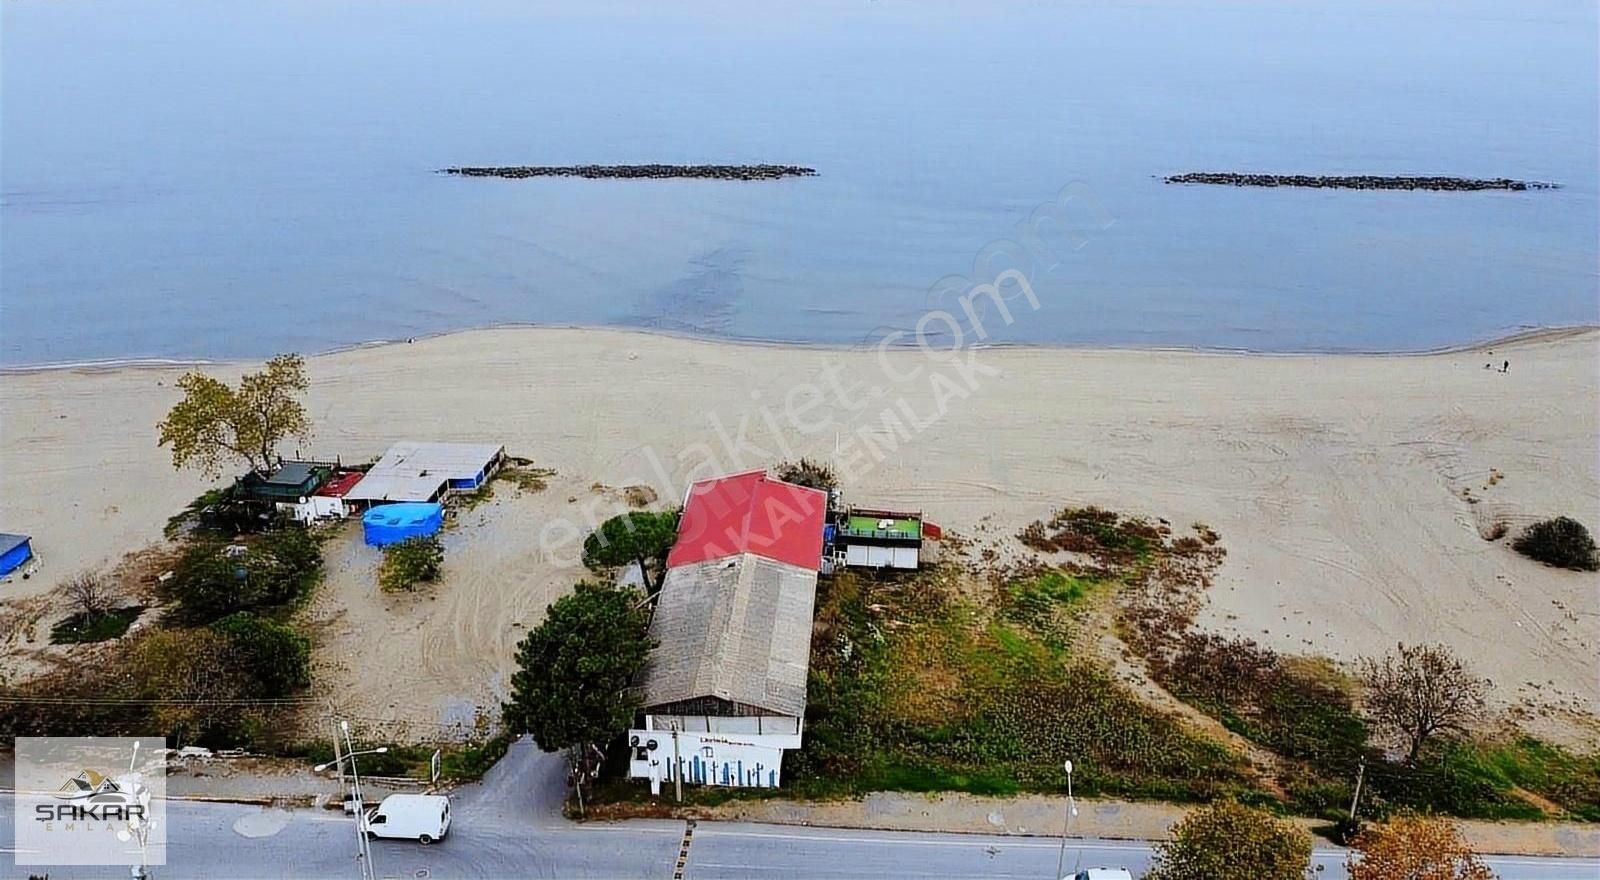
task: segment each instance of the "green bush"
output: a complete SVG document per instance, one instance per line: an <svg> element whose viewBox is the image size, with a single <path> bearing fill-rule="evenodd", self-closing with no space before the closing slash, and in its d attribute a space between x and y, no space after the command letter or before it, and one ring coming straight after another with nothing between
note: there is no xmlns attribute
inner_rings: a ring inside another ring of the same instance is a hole
<svg viewBox="0 0 1600 880"><path fill-rule="evenodd" d="M276 698L310 685L310 641L292 627L259 618L248 612L238 612L213 623L210 628L226 637L234 653L233 659L255 679L261 697Z"/></svg>
<svg viewBox="0 0 1600 880"><path fill-rule="evenodd" d="M76 613L64 619L51 629L51 644L75 644L101 642L116 639L124 635L129 627L144 611L144 606L137 605L111 610L88 617L82 612Z"/></svg>
<svg viewBox="0 0 1600 880"><path fill-rule="evenodd" d="M1593 571L1600 567L1600 554L1587 528L1582 524L1568 517L1562 516L1533 524L1513 542L1514 549L1528 557L1552 566L1576 570Z"/></svg>
<svg viewBox="0 0 1600 880"><path fill-rule="evenodd" d="M191 624L206 624L235 612L291 604L306 595L322 573L321 546L303 529L291 526L259 536L245 544L230 545L208 540L189 545L175 566L173 576L162 589L165 596L178 602L178 619Z"/></svg>
<svg viewBox="0 0 1600 880"><path fill-rule="evenodd" d="M436 535L414 537L389 545L385 549L379 576L381 588L387 591L407 591L415 589L419 583L436 581L440 574L444 555L443 546Z"/></svg>
<svg viewBox="0 0 1600 880"><path fill-rule="evenodd" d="M1145 875L1146 880L1303 880L1310 866L1312 842L1308 834L1293 824L1266 811L1246 806L1232 800L1223 800L1191 812L1172 829L1173 838L1157 845L1154 866Z"/></svg>

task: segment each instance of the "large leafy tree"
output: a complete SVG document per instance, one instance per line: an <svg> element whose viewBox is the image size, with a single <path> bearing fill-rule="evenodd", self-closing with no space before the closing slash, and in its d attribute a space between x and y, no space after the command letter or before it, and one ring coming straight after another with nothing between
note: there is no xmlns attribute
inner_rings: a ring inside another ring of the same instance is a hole
<svg viewBox="0 0 1600 880"><path fill-rule="evenodd" d="M182 375L176 386L185 394L158 426L158 446L171 446L174 468L195 467L210 479L221 475L224 463L238 459L254 470L264 471L275 462L277 445L289 437L308 437L312 426L300 398L309 385L302 358L294 353L272 357L261 371L244 375L237 389L198 371Z"/></svg>
<svg viewBox="0 0 1600 880"><path fill-rule="evenodd" d="M581 581L573 592L550 605L544 622L526 636L519 645L510 701L503 707L507 726L531 733L544 751L581 750L595 744L602 744L631 725L640 703L630 688L651 647L647 637L648 615L637 591Z"/></svg>
<svg viewBox="0 0 1600 880"><path fill-rule="evenodd" d="M1215 802L1190 813L1174 827L1172 839L1157 845L1155 864L1145 880L1303 880L1310 865L1312 843L1308 834L1290 822L1274 816L1267 811L1242 805L1231 799Z"/></svg>
<svg viewBox="0 0 1600 880"><path fill-rule="evenodd" d="M1411 880L1492 880L1494 873L1481 863L1451 822L1439 818L1402 814L1368 828L1357 837L1347 861L1347 869L1351 880L1391 880L1396 877Z"/></svg>
<svg viewBox="0 0 1600 880"><path fill-rule="evenodd" d="M610 518L585 539L582 562L592 570L638 563L647 591L653 595L660 587L666 558L676 539L679 512L632 511ZM659 569L655 579L651 575L652 565Z"/></svg>

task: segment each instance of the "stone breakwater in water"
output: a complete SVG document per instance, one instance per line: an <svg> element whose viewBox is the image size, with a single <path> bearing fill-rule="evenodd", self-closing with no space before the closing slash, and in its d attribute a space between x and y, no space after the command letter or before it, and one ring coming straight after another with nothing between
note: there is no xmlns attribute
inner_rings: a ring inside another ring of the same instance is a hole
<svg viewBox="0 0 1600 880"><path fill-rule="evenodd" d="M683 178L725 180L769 180L790 177L816 176L816 169L801 166L764 164L750 165L677 165L649 164L643 165L516 166L468 166L441 169L441 173L475 177L494 177L515 179L537 177L560 177L650 179Z"/></svg>
<svg viewBox="0 0 1600 880"><path fill-rule="evenodd" d="M1559 188L1559 184L1502 178L1481 179L1435 176L1323 176L1198 172L1167 176L1165 182L1171 184L1192 184L1273 187L1336 188L1371 190L1411 190L1466 191L1497 190L1518 191Z"/></svg>

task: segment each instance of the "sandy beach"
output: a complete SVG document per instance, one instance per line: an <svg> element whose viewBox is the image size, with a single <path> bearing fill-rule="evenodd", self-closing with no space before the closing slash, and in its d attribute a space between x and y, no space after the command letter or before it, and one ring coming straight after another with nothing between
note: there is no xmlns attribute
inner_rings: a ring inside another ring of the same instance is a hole
<svg viewBox="0 0 1600 880"><path fill-rule="evenodd" d="M1448 642L1494 682L1497 701L1600 712L1600 576L1549 569L1516 555L1496 532L1562 513L1599 527L1600 331L1556 331L1459 351L1421 355L1267 355L1134 350L986 349L947 359L914 350L878 352L720 343L605 330L499 328L310 357L308 406L317 434L299 453L360 462L400 439L496 442L559 473L543 493L506 492L463 515L447 537L447 577L425 597L380 595L369 575L377 556L352 535L329 550L329 580L309 612L320 629L318 698L356 702L364 717L465 722L499 693L517 639L581 572L574 559L582 532L623 503L610 487L649 484L666 503L682 496L687 478L765 465L802 455L831 461L843 474L847 501L924 509L930 519L973 538L999 540L1062 504L1090 504L1217 529L1228 552L1201 625L1248 636L1285 652L1325 654L1345 662L1407 640ZM0 602L26 602L83 567L104 566L159 539L166 519L208 486L155 446L155 424L177 398L178 366L17 371L0 377L0 530L32 534L44 565L35 579L0 584ZM376 664L414 675L379 686L359 667ZM1555 718L1562 739L1583 739L1582 728ZM250 364L206 368L230 382Z"/></svg>

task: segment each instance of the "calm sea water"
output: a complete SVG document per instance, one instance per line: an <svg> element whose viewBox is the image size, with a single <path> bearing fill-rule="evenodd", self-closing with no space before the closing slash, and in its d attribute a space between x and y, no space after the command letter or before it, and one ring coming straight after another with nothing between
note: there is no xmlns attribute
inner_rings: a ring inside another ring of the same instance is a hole
<svg viewBox="0 0 1600 880"><path fill-rule="evenodd" d="M1576 0L1120 0L1018 5L856 0L805 7L702 2L669 12L575 2L567 8L524 2L196 2L6 0L2 9L3 135L0 139L0 364L110 358L262 356L511 321L643 326L702 334L845 343L915 322L946 275L993 276L973 258L1066 188L1081 199L1020 258L1042 304L995 337L1009 341L1307 349L1412 349L1454 343L1531 325L1598 321L1597 6ZM1564 189L1534 193L1380 193L1164 186L1160 175L1191 170L1504 176L1560 182ZM774 162L814 165L821 177L765 183L457 179L431 173L450 164Z"/></svg>

